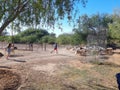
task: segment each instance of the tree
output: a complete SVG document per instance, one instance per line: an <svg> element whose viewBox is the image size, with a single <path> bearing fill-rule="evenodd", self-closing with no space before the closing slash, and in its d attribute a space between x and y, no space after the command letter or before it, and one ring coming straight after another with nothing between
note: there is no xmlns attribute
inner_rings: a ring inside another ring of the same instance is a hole
<svg viewBox="0 0 120 90"><path fill-rule="evenodd" d="M41 40L42 38L43 37L49 35L48 31L47 31L43 29L37 29L29 28L25 30L14 36L14 42L19 43L17 42L26 43L26 42L29 43L35 43Z"/></svg>
<svg viewBox="0 0 120 90"><path fill-rule="evenodd" d="M67 34L66 33L59 35L57 38L57 42L60 44L66 45L71 44L72 36L71 34Z"/></svg>
<svg viewBox="0 0 120 90"><path fill-rule="evenodd" d="M85 44L86 44L87 39L86 41L87 34L81 31L77 32L79 31L74 31L74 35L73 33L71 40L72 38L72 44L76 45Z"/></svg>
<svg viewBox="0 0 120 90"><path fill-rule="evenodd" d="M86 0L0 0L0 13L1 11L0 18L0 24L1 22L0 31L0 35L4 30L10 23L14 21L14 24L21 26L25 25L29 25L33 24L38 25L40 24L45 25L50 27L54 27L55 22L61 20L59 19L64 19L64 17L66 17L70 20L72 20L76 14L77 11L79 11L79 8L74 7L77 6L79 6L79 4L85 5L86 4ZM79 15L79 12L78 13Z"/></svg>
<svg viewBox="0 0 120 90"><path fill-rule="evenodd" d="M107 36L108 28L108 23L112 23L112 19L110 15L104 14L97 14L90 16L84 15L79 18L78 23L78 28L73 31L76 33L82 33L78 35L81 35L79 36L84 35L80 38L82 39L86 38L86 39L89 43L90 44L98 44L100 46L105 47L106 45Z"/></svg>
<svg viewBox="0 0 120 90"><path fill-rule="evenodd" d="M109 36L110 36L112 41L114 41L114 43L118 42L120 43L120 11L118 12L113 14L112 19L113 17L113 23L110 23L109 26ZM115 42L115 41L116 41L117 42Z"/></svg>
<svg viewBox="0 0 120 90"><path fill-rule="evenodd" d="M54 44L56 40L56 38L52 36L48 35L46 35L42 37L42 43Z"/></svg>

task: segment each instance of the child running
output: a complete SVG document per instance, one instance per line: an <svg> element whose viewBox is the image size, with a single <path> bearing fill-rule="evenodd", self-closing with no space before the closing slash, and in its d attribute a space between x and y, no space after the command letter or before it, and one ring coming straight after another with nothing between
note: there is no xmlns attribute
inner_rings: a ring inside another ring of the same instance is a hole
<svg viewBox="0 0 120 90"><path fill-rule="evenodd" d="M58 53L58 49L57 51L58 46L56 42L54 45L54 50L51 51L52 54L55 50L56 55Z"/></svg>

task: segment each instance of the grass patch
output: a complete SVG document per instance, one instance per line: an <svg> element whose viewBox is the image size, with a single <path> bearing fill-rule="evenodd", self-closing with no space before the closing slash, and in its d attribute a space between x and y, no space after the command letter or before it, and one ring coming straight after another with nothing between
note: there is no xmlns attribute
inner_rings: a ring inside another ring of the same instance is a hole
<svg viewBox="0 0 120 90"><path fill-rule="evenodd" d="M71 85L77 89L75 90L117 90L117 87L116 89L117 85L115 88L114 85L115 87L116 82L114 76L115 72L114 71L115 67L110 67L108 63L108 65L100 65L98 64L93 67L89 69L83 69L83 70L75 68L76 67L65 66L61 68L63 70L59 70L63 72L58 76L62 77L63 80L65 80L71 84L69 85ZM114 86L112 86L113 84Z"/></svg>
<svg viewBox="0 0 120 90"><path fill-rule="evenodd" d="M90 61L90 63L98 65L102 65L112 67L120 67L120 65L114 64L116 63L102 61L94 60L96 61Z"/></svg>
<svg viewBox="0 0 120 90"><path fill-rule="evenodd" d="M83 70L76 68L78 67L72 67L68 65L64 65L60 66L58 70L56 75L52 76L51 76L48 74L44 73L40 73L38 76L38 78L36 78L33 76L30 76L29 81L31 81L27 83L31 83L30 82L32 83L28 86L24 87L25 88L20 90L117 90L117 86L115 82L116 82L114 76L115 73L120 70L120 69L119 69L115 67L109 67L109 65L103 65L95 64L97 65L93 65L95 66L88 69L87 68L85 69L81 69ZM32 77L34 77L33 80Z"/></svg>

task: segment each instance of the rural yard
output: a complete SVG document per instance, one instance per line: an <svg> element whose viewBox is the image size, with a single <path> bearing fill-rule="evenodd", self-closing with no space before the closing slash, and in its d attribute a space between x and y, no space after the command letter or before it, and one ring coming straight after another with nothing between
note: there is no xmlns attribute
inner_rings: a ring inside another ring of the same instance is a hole
<svg viewBox="0 0 120 90"><path fill-rule="evenodd" d="M120 90L120 0L0 0L0 62L0 90Z"/></svg>
<svg viewBox="0 0 120 90"><path fill-rule="evenodd" d="M36 48L32 51L24 50L15 50L15 55L13 55L8 59L10 60L6 60L5 56L1 57L0 60L0 90L118 90L117 85L116 79L115 75L120 72L120 50L115 50L113 55L109 55L87 56L81 56L77 55L72 51L66 49L66 47L58 48L58 54L52 53L49 52L54 48L51 47L45 51L40 48ZM0 52L4 53L5 55L4 49L0 49Z"/></svg>

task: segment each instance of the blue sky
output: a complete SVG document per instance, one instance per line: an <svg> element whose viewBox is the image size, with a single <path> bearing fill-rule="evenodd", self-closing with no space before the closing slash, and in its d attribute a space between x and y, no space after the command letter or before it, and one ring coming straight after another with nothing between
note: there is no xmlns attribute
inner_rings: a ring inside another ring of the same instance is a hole
<svg viewBox="0 0 120 90"><path fill-rule="evenodd" d="M85 8L81 6L80 7L80 15L86 14L91 15L99 13L101 14L104 13L112 14L114 9L116 8L120 8L120 0L88 0L88 3L87 3ZM71 33L73 28L71 27L73 26L69 26L66 21L64 21L63 25L62 28L63 26L63 31L62 31L58 29L57 29L53 31L52 30L49 32L52 32L56 34L58 37L59 34L66 33Z"/></svg>
<svg viewBox="0 0 120 90"><path fill-rule="evenodd" d="M120 9L120 0L88 0L88 2L85 9L84 7L81 11L81 13L86 13L91 15L92 14L99 13L97 12L102 13L112 13L114 9L119 7Z"/></svg>

